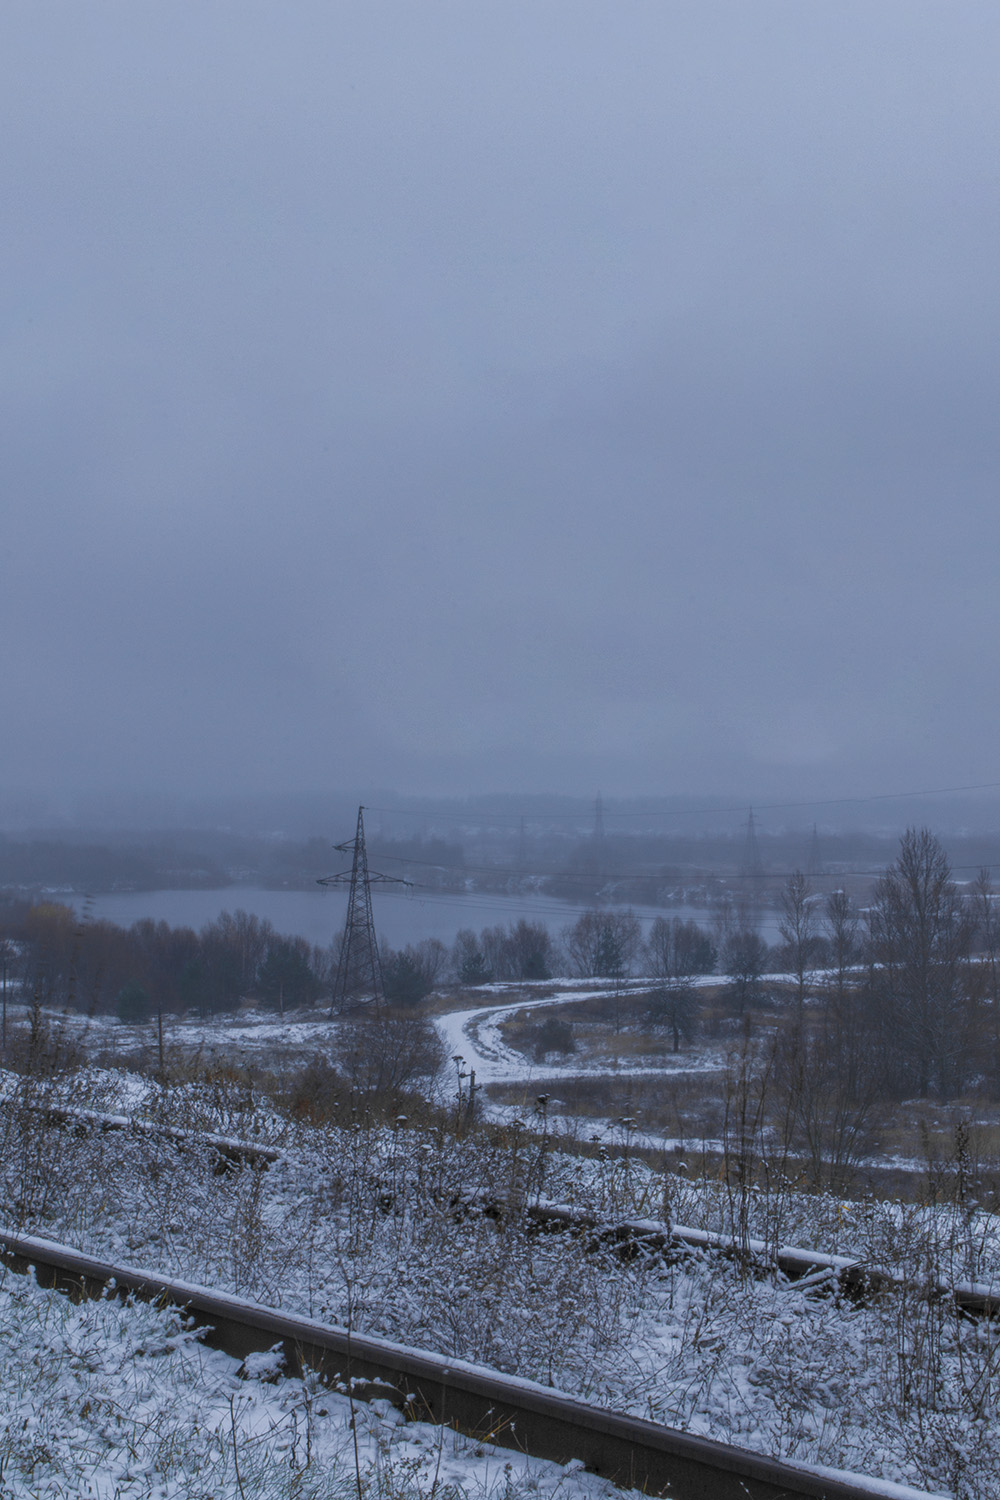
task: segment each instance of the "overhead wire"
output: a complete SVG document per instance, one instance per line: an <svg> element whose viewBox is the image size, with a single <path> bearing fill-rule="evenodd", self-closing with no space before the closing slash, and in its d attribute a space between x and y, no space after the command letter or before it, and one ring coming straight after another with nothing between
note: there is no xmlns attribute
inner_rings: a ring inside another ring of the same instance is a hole
<svg viewBox="0 0 1000 1500"><path fill-rule="evenodd" d="M858 805L881 801L913 799L1000 789L1000 781L947 787L784 802L752 802L755 811L782 811L835 806ZM563 821L583 821L583 812L548 812L532 811L509 813L483 811L450 812L442 810L370 807L365 810L384 815L416 817L428 821L443 819L517 824L522 819L542 822ZM604 804L604 817L616 819L703 816L744 813L752 803L748 801L734 806L635 810L616 810Z"/></svg>
<svg viewBox="0 0 1000 1500"><path fill-rule="evenodd" d="M457 876L481 874L494 878L547 881L555 878L561 881L592 882L601 878L609 887L627 882L654 881L682 884L715 878L724 881L786 879L802 871L766 869L760 872L704 868L671 874L655 870L631 872L625 871L606 872L598 877L594 872L557 870L543 871L493 865L445 865L440 862L393 855L379 849L377 857L381 863L397 863L440 871L444 874ZM863 868L843 868L839 863L836 870L816 874L811 878L826 879L845 875L862 877L876 875L886 868L882 862ZM992 869L992 862L980 861L968 864L950 864L951 870ZM417 886L413 888L437 891L444 889L436 886Z"/></svg>
<svg viewBox="0 0 1000 1500"><path fill-rule="evenodd" d="M594 907L563 900L549 892L449 890L435 885L412 883L404 890L385 886L379 896L448 904L496 914L498 903L522 904L530 914L542 916L571 916L585 913ZM368 806L368 811L385 816L415 817L430 823L437 819L523 826L525 822L584 821L581 812L539 812L511 813L464 811L422 810ZM593 881L594 872L578 871L545 872L485 865L451 865L394 854L384 849L377 854L378 861L440 871L444 874L484 875L494 878L549 880L555 875L562 881ZM779 811L836 806L859 805L885 801L958 794L1000 789L1000 781L957 786L779 803L754 803L756 811ZM605 815L615 818L662 818L678 816L711 816L745 812L745 805L729 807L654 809L615 812L605 808ZM683 885L685 879L711 879L716 871L671 875L651 871L607 873L607 887L642 881L674 881ZM717 872L717 878L730 882L786 879L798 871ZM884 866L840 869L814 878L876 877ZM951 865L952 871L985 870L992 876L992 863Z"/></svg>
<svg viewBox="0 0 1000 1500"><path fill-rule="evenodd" d="M422 905L451 906L473 911L487 912L502 922L505 911L512 916L520 909L528 917L571 917L583 915L595 909L593 901L588 905L525 893L454 892L435 887L418 886L410 888L421 893L416 895L386 887L379 890L378 901L388 898L399 900L417 901ZM651 910L651 903L635 903L615 902L610 904L618 906L634 906L642 912ZM854 873L872 876L880 872L865 871L861 872L840 872L829 878L836 879L842 874ZM711 918L713 908L705 907L705 921ZM676 908L667 906L656 910L669 911ZM691 903L680 902L680 906L686 909ZM957 867L977 869L981 866Z"/></svg>

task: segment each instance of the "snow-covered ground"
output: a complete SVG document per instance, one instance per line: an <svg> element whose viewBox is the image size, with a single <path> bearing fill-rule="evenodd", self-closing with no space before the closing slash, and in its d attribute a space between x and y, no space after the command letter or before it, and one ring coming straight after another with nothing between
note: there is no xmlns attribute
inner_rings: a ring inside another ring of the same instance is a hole
<svg viewBox="0 0 1000 1500"><path fill-rule="evenodd" d="M407 1422L384 1401L365 1406L306 1379L277 1378L281 1359L263 1354L241 1361L205 1348L171 1310L104 1300L76 1305L56 1292L40 1290L32 1278L5 1274L0 1281L0 1492L6 1500L263 1500L336 1500L361 1493L373 1500L427 1497L468 1500L607 1500L621 1493L575 1464L560 1466L462 1438L445 1428Z"/></svg>
<svg viewBox="0 0 1000 1500"><path fill-rule="evenodd" d="M306 1016L299 1012L292 1018L284 1019L271 1013L230 1015L222 1014L207 1021L179 1021L170 1015L164 1018L164 1040L168 1049L178 1046L190 1051L199 1047L217 1049L302 1051L320 1046L336 1034L338 1022L330 1020L323 1010ZM53 1026L80 1039L89 1039L94 1045L113 1050L117 1041L130 1050L140 1043L146 1046L155 1045L154 1030L149 1024L139 1027L124 1025L109 1015L91 1017L75 1012L55 1012L48 1015Z"/></svg>
<svg viewBox="0 0 1000 1500"><path fill-rule="evenodd" d="M254 1095L238 1069L218 1069L168 1088L109 1067L69 1072L59 1090L8 1074L0 1091L0 1217L113 1260L133 1261L297 1311L561 1386L591 1400L779 1456L946 1491L958 1500L997 1500L1000 1468L1000 1332L992 1324L968 1325L918 1291L928 1277L1000 1285L1000 1220L968 1201L940 1210L877 1202L849 1203L798 1193L779 1173L763 1192L714 1173L692 1183L653 1171L631 1153L562 1154L555 1122L546 1130L380 1128L360 1120L318 1127L291 1120ZM675 1265L639 1262L628 1268L569 1237L531 1236L515 1218L500 1225L479 1215L474 1204L485 1189L509 1200L571 1202L601 1215L673 1219L707 1231L813 1247L903 1269L908 1280L867 1307L855 1307L709 1257ZM518 1082L553 1095L575 1067L538 1069L503 1042L502 1021L515 1012L614 993L605 986L583 983L560 990L492 987L481 1006L437 1018L449 1056L461 1055L479 1082ZM45 1126L44 1102L127 1113L282 1146L280 1160L266 1172L238 1169L219 1175L214 1154L127 1132L78 1138ZM222 1050L233 1032L271 1032L272 1048L327 1023L268 1019L260 1024L203 1028ZM642 1138L619 1121L586 1122L579 1133L635 1142ZM112 1496L115 1490L64 1485L62 1494ZM444 1074L454 1099L455 1063Z"/></svg>
<svg viewBox="0 0 1000 1500"><path fill-rule="evenodd" d="M127 1133L79 1137L45 1127L37 1114L11 1121L0 1151L0 1210L28 1229L118 1262L136 1263L301 1313L555 1385L588 1400L786 1458L946 1491L963 1500L996 1500L1000 1455L1000 1329L956 1319L947 1306L901 1286L862 1308L741 1270L740 1264L705 1256L673 1264L641 1259L624 1268L611 1251L592 1253L578 1237L531 1234L515 1215L499 1225L474 1207L481 1192L572 1203L602 1215L674 1219L711 1232L746 1233L772 1246L797 1243L903 1267L918 1286L932 1265L954 1280L1000 1281L1000 1229L994 1216L974 1208L943 1212L798 1195L786 1184L761 1194L715 1178L689 1184L619 1155L590 1159L560 1153L557 1141L517 1130L458 1132L352 1124L319 1128L285 1121L280 1160L265 1171L236 1168L220 1175L214 1155ZM270 1140L279 1122L248 1101L242 1119L208 1087L191 1083L163 1095L178 1120ZM83 1093L87 1075L77 1077L77 1107L99 1102Z"/></svg>
<svg viewBox="0 0 1000 1500"><path fill-rule="evenodd" d="M662 1067L634 1066L627 1061L613 1065L596 1063L583 1070L577 1063L535 1064L505 1042L501 1030L504 1022L519 1013L615 996L615 987L591 982L576 986L570 985L551 994L551 984L544 987L549 992L534 997L525 986L517 986L518 999L512 1001L509 986L483 987L486 992L492 990L495 998L488 1004L442 1014L434 1019L450 1060L460 1055L468 1069L475 1069L477 1085L517 1082L533 1083L586 1074L616 1076L624 1072L647 1074L712 1071L719 1066L718 1060L665 1060ZM704 983L719 984L718 976L707 976ZM623 995L635 990L636 986L630 985Z"/></svg>
<svg viewBox="0 0 1000 1500"><path fill-rule="evenodd" d="M614 995L615 989L591 983L533 997L518 986L519 999L511 1002L509 986L492 986L496 997L490 1004L439 1015L434 1021L448 1056L442 1074L443 1088L455 1088L455 1059L460 1059L461 1079L469 1081L474 1071L477 1090L492 1084L521 1084L527 1094L536 1087L558 1091L558 1085L602 1078L674 1078L682 1075L719 1073L725 1063L715 1054L692 1057L671 1054L654 1068L627 1058L612 1061L592 1060L585 1067L571 1057L562 1062L536 1063L504 1041L503 1024L516 1014ZM548 1128L557 1136L620 1144L625 1138L620 1120L558 1114L559 1101L553 1096ZM629 1128L626 1136L631 1145L663 1150L682 1149L698 1153L720 1151L722 1143L716 1139L682 1138ZM527 1097L524 1104L502 1104L482 1092L478 1094L480 1115L500 1121L517 1119L532 1103Z"/></svg>
<svg viewBox="0 0 1000 1500"><path fill-rule="evenodd" d="M504 1020L522 1011L532 1011L602 996L613 991L591 987L576 990L568 989L537 996L525 996L523 989L519 989L519 999L512 1003L508 989L505 998L495 998L490 1004L444 1014L435 1018L435 1024L449 1058L461 1056L468 1067L475 1069L477 1083L481 1085L512 1081L539 1080L544 1077L566 1076L567 1068L531 1066L521 1053L509 1047L502 1038L500 1028ZM502 996L504 989L489 987Z"/></svg>

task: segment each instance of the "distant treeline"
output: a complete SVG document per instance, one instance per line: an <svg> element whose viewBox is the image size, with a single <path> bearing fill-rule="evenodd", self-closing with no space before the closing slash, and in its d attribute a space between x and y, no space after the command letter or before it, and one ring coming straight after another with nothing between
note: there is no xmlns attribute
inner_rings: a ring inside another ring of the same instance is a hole
<svg viewBox="0 0 1000 1500"><path fill-rule="evenodd" d="M412 1009L443 982L474 988L495 981L543 981L561 973L609 980L617 997L630 975L650 979L651 1017L672 1031L675 1048L697 1029L702 991L692 979L721 970L722 1001L732 1017L745 1017L762 1007L785 1006L831 1086L858 1095L953 1097L969 1084L1000 1092L1000 909L987 868L971 883L955 885L944 849L928 830L910 830L862 909L845 890L821 891L796 870L782 887L777 911L782 943L770 948L757 931L754 905L720 904L711 930L692 920L658 916L645 932L636 914L623 908L590 908L555 936L544 923L526 920L459 932L451 948L436 939L381 953L386 999L392 1007ZM22 998L137 1021L167 1011L212 1015L250 1000L282 1012L329 999L337 969L337 948L313 948L304 939L279 934L270 923L244 911L225 912L198 932L146 919L124 929L106 921L82 921L65 905L9 903L0 931L0 961L5 981L18 980ZM365 999L363 986L348 998Z"/></svg>
<svg viewBox="0 0 1000 1500"><path fill-rule="evenodd" d="M0 941L0 952L8 977L20 981L22 995L47 1006L68 1007L86 1013L118 1013L123 1020L140 1021L155 1013L192 1011L205 1016L236 1008L243 999L251 997L275 1009L290 1009L313 1003L329 987L330 951L312 947L305 939L278 934L269 922L242 911L224 914L198 931L149 919L139 920L127 929L105 920L83 921L67 906L47 902L8 907Z"/></svg>
<svg viewBox="0 0 1000 1500"><path fill-rule="evenodd" d="M729 893L738 898L753 885L758 894L775 903L790 871L806 869L820 892L844 883L860 898L892 857L896 841L874 833L844 834L756 830L760 869L748 880L745 830L734 827L733 835L609 831L599 838L524 828L464 830L460 839L429 832L405 838L370 832L367 849L372 866L429 891L479 890L506 894L555 896L580 904L695 905L711 913ZM59 898L59 891L93 894L136 890L225 888L252 885L273 889L313 889L317 879L344 867L327 838L294 839L200 829L124 836L0 836L0 890ZM985 833L950 837L947 850L957 865L970 869L1000 865L1000 836Z"/></svg>
<svg viewBox="0 0 1000 1500"><path fill-rule="evenodd" d="M74 838L12 838L0 834L0 890L58 895L61 891L92 894L154 889L220 889L241 884L255 884L268 888L312 889L317 879L333 871L341 858L324 838L297 841L243 837L200 831L187 834L100 843ZM450 885L464 864L461 846L438 839L412 839L369 844L374 859L383 859L390 870L431 889Z"/></svg>
<svg viewBox="0 0 1000 1500"><path fill-rule="evenodd" d="M71 908L53 901L8 903L0 924L0 954L8 979L42 1004L92 1013L119 1013L129 1021L160 1012L211 1014L235 1010L246 999L282 1012L330 1000L340 945L312 946L303 938L279 933L268 920L242 910L226 911L198 931L146 918L125 928L109 921L80 918ZM387 1001L400 1006L416 1005L443 983L475 988L492 982L543 981L558 975L613 980L645 976L678 984L686 978L724 970L738 990L741 1002L757 997L762 974L821 968L836 960L835 938L813 912L805 944L768 946L754 930L750 916L733 908L722 914L714 933L694 920L655 918L644 940L641 921L629 910L594 907L555 934L544 922L525 920L460 931L450 948L433 937L397 950L383 943L381 958Z"/></svg>
<svg viewBox="0 0 1000 1500"><path fill-rule="evenodd" d="M0 921L0 963L8 985L18 984L20 998L91 1014L118 1014L124 1021L141 1021L159 1012L207 1015L233 1010L248 1000L280 1012L330 1001L340 946L314 947L303 938L281 934L266 920L242 910L224 913L198 931L145 918L125 928L106 920L86 920L59 902L9 902ZM562 930L561 941L543 923L524 920L460 932L451 948L434 938L396 950L384 944L380 952L387 1001L402 1008L418 1004L437 986L448 983L471 987L498 981L545 980L558 973L614 978L679 965L687 973L711 972L716 958L715 945L697 923L662 919L653 925L650 944L642 944L640 922L631 912L593 910Z"/></svg>
<svg viewBox="0 0 1000 1500"><path fill-rule="evenodd" d="M94 892L180 888L210 888L230 883L221 864L189 851L151 847L129 848L54 840L18 841L0 837L0 887L16 890L64 889L69 891Z"/></svg>

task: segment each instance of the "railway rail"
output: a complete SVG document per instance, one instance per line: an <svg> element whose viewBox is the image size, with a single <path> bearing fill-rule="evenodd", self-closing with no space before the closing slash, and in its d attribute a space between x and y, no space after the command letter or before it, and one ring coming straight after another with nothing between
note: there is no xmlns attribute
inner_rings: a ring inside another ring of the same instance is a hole
<svg viewBox="0 0 1000 1500"><path fill-rule="evenodd" d="M593 1406L537 1384L485 1368L289 1314L187 1282L105 1262L68 1247L34 1237L0 1231L0 1261L16 1272L34 1271L39 1282L79 1298L111 1294L177 1306L204 1332L206 1342L238 1358L281 1347L288 1373L297 1374L307 1367L331 1384L349 1388L357 1399L391 1399L411 1418L445 1425L474 1438L563 1464L575 1460L618 1485L677 1500L884 1500L887 1495L918 1497L921 1492L853 1475L824 1473Z"/></svg>
<svg viewBox="0 0 1000 1500"><path fill-rule="evenodd" d="M732 1256L742 1255L763 1269L777 1269L793 1284L836 1287L858 1300L906 1283L900 1274L854 1258L786 1245L774 1251L762 1240L751 1237L742 1240L730 1235L651 1220L622 1220L614 1223L568 1205L529 1205L524 1212L541 1228L591 1234L597 1242L617 1244L626 1256L645 1249L666 1254L705 1251ZM1000 1316L1000 1288L985 1283L930 1281L920 1288L926 1296L952 1300L958 1312L977 1317Z"/></svg>
<svg viewBox="0 0 1000 1500"><path fill-rule="evenodd" d="M27 1107L46 1124L61 1127L78 1135L90 1133L108 1134L121 1132L167 1141L180 1149L193 1146L209 1147L223 1163L267 1167L282 1159L283 1153L279 1149L213 1132L190 1130L154 1121L147 1121L127 1115L112 1114L78 1107L47 1104Z"/></svg>
<svg viewBox="0 0 1000 1500"><path fill-rule="evenodd" d="M786 1245L773 1250L762 1240L752 1237L741 1240L726 1234L652 1220L610 1220L570 1205L538 1203L523 1206L527 1219L541 1230L591 1234L595 1242L617 1244L625 1257L643 1250L671 1254L702 1251L744 1257L764 1269L775 1269L801 1287L807 1282L814 1287L835 1287L857 1301L904 1282L897 1273L853 1257ZM286 1153L278 1148L216 1133L188 1130L160 1123L79 1108L49 1104L37 1110L46 1123L77 1131L124 1132L168 1141L180 1150L197 1144L214 1150L222 1167L246 1165L264 1169L284 1159ZM982 1283L933 1281L922 1288L925 1295L951 1300L959 1312L974 1317L1000 1317L1000 1287ZM455 1208L478 1206L481 1211L498 1217L508 1210L504 1200L472 1193Z"/></svg>

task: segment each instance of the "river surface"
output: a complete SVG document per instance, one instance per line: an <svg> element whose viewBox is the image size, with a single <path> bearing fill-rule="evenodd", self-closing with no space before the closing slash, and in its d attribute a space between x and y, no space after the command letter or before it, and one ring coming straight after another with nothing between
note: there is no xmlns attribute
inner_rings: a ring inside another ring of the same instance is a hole
<svg viewBox="0 0 1000 1500"><path fill-rule="evenodd" d="M197 930L218 917L221 912L241 909L270 921L279 933L302 936L314 945L327 946L345 923L347 889L269 890L247 885L205 890L165 890L96 895L85 903L93 918L108 920L125 927L142 918L164 920L173 927L188 926ZM375 887L372 894L375 923L380 937L396 948L434 936L450 946L459 930L506 924L521 919L544 922L557 938L562 928L575 922L583 907L536 894L509 896L473 892L418 896ZM692 918L710 928L710 913L702 908L677 907L668 912L655 908L633 906L646 931L653 918L664 915ZM767 914L759 929L768 942L778 940L773 916ZM83 897L61 897L82 910Z"/></svg>

